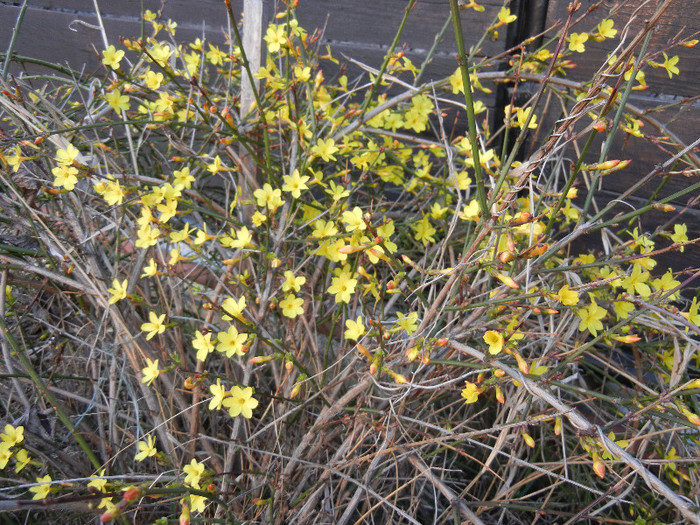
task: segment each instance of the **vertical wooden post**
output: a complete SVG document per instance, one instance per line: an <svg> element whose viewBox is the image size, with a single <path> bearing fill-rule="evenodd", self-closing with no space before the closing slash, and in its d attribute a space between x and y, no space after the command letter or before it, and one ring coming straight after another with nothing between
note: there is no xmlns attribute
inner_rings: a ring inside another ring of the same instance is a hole
<svg viewBox="0 0 700 525"><path fill-rule="evenodd" d="M243 49L248 60L250 70L253 74L260 69L262 36L263 0L244 0L243 23L242 33ZM239 193L239 201L251 201L253 197L252 188L259 187L255 179L257 172L255 165L252 161L248 152L241 145L239 153L243 166L238 178ZM242 70L241 80L240 118L244 118L251 111L256 99L255 94L259 87L259 80L254 78L252 84L246 72ZM255 206L239 204L239 216L243 222L250 222Z"/></svg>
<svg viewBox="0 0 700 525"><path fill-rule="evenodd" d="M261 57L263 6L263 0L244 0L243 25L243 48L248 59L251 71L255 74L260 67ZM240 116L243 117L250 111L255 101L255 96L253 90L258 90L259 86L259 80L254 78L254 85L251 85L248 75L244 72L241 73L241 93Z"/></svg>

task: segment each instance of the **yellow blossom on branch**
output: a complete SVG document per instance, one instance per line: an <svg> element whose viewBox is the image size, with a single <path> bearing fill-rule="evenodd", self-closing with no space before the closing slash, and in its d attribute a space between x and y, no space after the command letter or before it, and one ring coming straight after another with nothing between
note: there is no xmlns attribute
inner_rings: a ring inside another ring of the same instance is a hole
<svg viewBox="0 0 700 525"><path fill-rule="evenodd" d="M471 404L476 402L481 391L478 386L474 383L465 380L465 388L461 390L461 395L465 400L466 404Z"/></svg>
<svg viewBox="0 0 700 525"><path fill-rule="evenodd" d="M292 173L293 174L283 176L284 183L282 189L282 190L291 194L294 199L299 198L302 191L308 189L306 182L309 181L310 177L305 175L301 176L296 168Z"/></svg>
<svg viewBox="0 0 700 525"><path fill-rule="evenodd" d="M304 300L295 296L295 295L289 292L281 302L280 300L279 306L282 310L282 314L286 317L293 319L298 316L303 314L303 306Z"/></svg>
<svg viewBox="0 0 700 525"><path fill-rule="evenodd" d="M509 24L513 22L517 19L517 15L511 14L511 9L502 6L498 14L498 18L500 23L499 25L504 24Z"/></svg>
<svg viewBox="0 0 700 525"><path fill-rule="evenodd" d="M216 348L219 352L223 353L229 358L235 355L243 356L245 352L244 349L244 345L249 335L245 333L239 333L236 327L232 326L225 332L221 332L217 334L217 340L218 342Z"/></svg>
<svg viewBox="0 0 700 525"><path fill-rule="evenodd" d="M165 330L165 326L164 322L165 318L165 314L158 315L154 312L150 311L149 314L149 322L143 323L141 326L141 330L148 333L146 336L146 340L150 340L156 335L162 334Z"/></svg>
<svg viewBox="0 0 700 525"><path fill-rule="evenodd" d="M266 207L273 211L284 204L284 202L281 197L282 194L280 188L273 189L269 183L265 183L262 188L260 188L254 191L254 196L259 207Z"/></svg>
<svg viewBox="0 0 700 525"><path fill-rule="evenodd" d="M154 361L146 357L147 366L142 369L143 376L141 382L146 384L148 386L160 375L162 371L158 368L159 360L157 359Z"/></svg>
<svg viewBox="0 0 700 525"><path fill-rule="evenodd" d="M146 439L146 441L139 441L137 446L139 451L135 456L135 460L140 462L157 454L157 450L155 447L155 440L153 436L149 434Z"/></svg>
<svg viewBox="0 0 700 525"><path fill-rule="evenodd" d="M282 290L285 292L293 291L298 293L300 290L302 285L306 283L306 276L298 276L297 278L291 270L286 270L284 273L285 280L282 286Z"/></svg>
<svg viewBox="0 0 700 525"><path fill-rule="evenodd" d="M576 312L580 319L578 330L581 331L587 330L595 337L598 331L603 329L602 319L606 317L607 311L596 303L595 299L591 298L591 303L585 308L581 309Z"/></svg>
<svg viewBox="0 0 700 525"><path fill-rule="evenodd" d="M208 406L209 410L218 410L222 408L224 400L230 393L222 386L219 378L217 378L216 384L212 384L209 388L210 392L213 396L210 401Z"/></svg>
<svg viewBox="0 0 700 525"><path fill-rule="evenodd" d="M19 426L15 427L10 424L6 424L4 428L4 433L0 434L0 440L2 440L2 443L6 444L11 447L20 444L24 439L24 426Z"/></svg>
<svg viewBox="0 0 700 525"><path fill-rule="evenodd" d="M324 141L323 139L319 138L316 145L311 148L311 152L314 156L319 157L326 162L333 161L337 160L334 154L340 150L335 146L335 141L331 138Z"/></svg>
<svg viewBox="0 0 700 525"><path fill-rule="evenodd" d="M496 355L501 352L504 346L504 336L498 332L493 330L489 330L484 334L483 339L489 347L489 353L492 355Z"/></svg>
<svg viewBox="0 0 700 525"><path fill-rule="evenodd" d="M130 106L129 96L123 95L118 89L114 89L106 94L104 97L108 104L115 112L119 113L123 110L125 111L129 110Z"/></svg>
<svg viewBox="0 0 700 525"><path fill-rule="evenodd" d="M573 52L584 53L585 51L585 44L588 40L589 36L587 33L571 33L569 36L569 50Z"/></svg>
<svg viewBox="0 0 700 525"><path fill-rule="evenodd" d="M119 69L119 63L126 53L122 50L116 50L113 45L109 45L106 49L102 51L103 58L102 59L102 63L107 66L115 70Z"/></svg>
<svg viewBox="0 0 700 525"><path fill-rule="evenodd" d="M111 296L108 302L110 304L114 304L119 301L127 297L127 291L128 283L126 278L121 283L116 279L114 279L112 285L114 287L107 289Z"/></svg>
<svg viewBox="0 0 700 525"><path fill-rule="evenodd" d="M62 187L69 191L73 190L78 181L77 177L78 171L75 167L64 165L60 165L53 168L52 173L55 178L53 184L57 187Z"/></svg>
<svg viewBox="0 0 700 525"><path fill-rule="evenodd" d="M29 491L35 494L32 497L33 500L39 500L44 499L48 496L52 489L51 483L52 479L50 475L45 476L36 478L36 482L40 485L30 487Z"/></svg>
<svg viewBox="0 0 700 525"><path fill-rule="evenodd" d="M338 276L332 278L332 283L328 290L328 292L335 295L335 302L338 303L340 302L349 303L351 297L355 290L357 284L357 280L353 278L349 269L343 269Z"/></svg>
<svg viewBox="0 0 700 525"><path fill-rule="evenodd" d="M345 338L348 339L358 341L364 334L366 330L362 320L362 316L358 316L356 320L348 319L345 321L346 329L344 333Z"/></svg>
<svg viewBox="0 0 700 525"><path fill-rule="evenodd" d="M204 362L207 356L215 350L215 345L211 340L212 332L208 332L205 334L203 334L199 331L195 331L195 338L192 342L193 348L197 350L196 356L198 360Z"/></svg>
<svg viewBox="0 0 700 525"><path fill-rule="evenodd" d="M233 386L230 391L230 395L223 402L223 406L229 409L229 415L232 417L236 417L240 415L247 419L252 418L252 410L258 406L258 401L253 397L253 387L248 387L242 388L238 386Z"/></svg>
<svg viewBox="0 0 700 525"><path fill-rule="evenodd" d="M569 289L569 285L564 285L554 297L556 299L564 305L569 306L573 305L578 304L579 300L579 296L578 292Z"/></svg>
<svg viewBox="0 0 700 525"><path fill-rule="evenodd" d="M186 475L184 483L194 488L199 488L199 484L205 470L204 464L199 462L193 458L189 464L183 467L183 471Z"/></svg>

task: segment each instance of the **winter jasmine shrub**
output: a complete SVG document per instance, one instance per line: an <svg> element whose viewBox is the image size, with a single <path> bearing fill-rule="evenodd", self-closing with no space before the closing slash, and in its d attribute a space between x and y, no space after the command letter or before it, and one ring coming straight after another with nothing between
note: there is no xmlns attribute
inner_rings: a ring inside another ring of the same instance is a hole
<svg viewBox="0 0 700 525"><path fill-rule="evenodd" d="M641 30L615 13L595 23L573 1L566 24L548 31L542 48L518 47L502 68L479 47L518 19L508 6L501 8L477 46L465 49L458 19L486 16L480 3L451 1L456 55L454 75L429 83L416 81L419 66L392 48L378 69L369 63L357 79L326 66L338 62L289 6L264 30L262 66L254 71L235 30L225 46L179 40L175 24L145 11L146 35L112 42L100 53L105 75L82 82L71 80L40 89L20 79L4 84L0 246L2 347L7 390L0 458L4 492L16 500L13 511L55 516L70 502L87 523L94 512L104 521L266 523L392 522L489 522L592 517L629 523L698 521L698 301L680 296L700 270L662 267L660 255L698 249L675 203L697 196L700 184L690 177L682 190L662 198L660 182L641 206L625 201L640 186L698 173L697 157L647 113L629 105L630 92L647 86L644 72L663 68L672 79L684 70L675 50L697 44L681 35L655 49L649 35L671 2L659 2L656 16ZM662 144L669 157L613 202L600 198L600 181L636 164L634 160L610 158L613 138ZM566 74L590 44L607 40L620 44L586 83L569 80ZM502 81L535 93L525 104L510 103L494 129L484 98ZM442 117L446 107L458 107L467 132L456 135ZM668 214L664 226L645 232L641 218L653 211ZM602 241L602 249L582 252L574 242L585 236ZM257 81L253 107L241 108L241 94ZM553 122L542 110L556 101L562 117ZM517 156L529 136L532 152Z"/></svg>

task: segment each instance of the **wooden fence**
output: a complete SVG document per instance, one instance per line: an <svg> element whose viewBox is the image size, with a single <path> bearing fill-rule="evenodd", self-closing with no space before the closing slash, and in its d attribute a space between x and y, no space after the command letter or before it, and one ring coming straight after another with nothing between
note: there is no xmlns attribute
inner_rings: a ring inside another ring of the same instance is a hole
<svg viewBox="0 0 700 525"><path fill-rule="evenodd" d="M350 57L371 66L378 66L387 52L407 6L407 0L300 0L297 12L301 25L309 31L322 29L324 39L338 58ZM16 54L68 65L89 74L100 70L97 50L103 48L94 2L87 0L30 0L14 49ZM669 106L665 111L652 113L655 119L688 145L700 136L700 66L698 49L674 49L672 54L679 56L680 77L669 79L664 69L645 68L649 89L634 93L630 102L642 112L664 105ZM423 81L449 76L456 68L455 50L447 0L419 0L409 18L401 40L405 54L420 65L436 45ZM178 40L193 40L204 35L212 42L223 43L229 26L222 0L168 0L163 9L163 16L178 22ZM483 53L491 57L502 53L511 45L564 21L569 0L513 0L509 8L520 17L504 37L484 44ZM613 157L635 159L627 170L605 178L603 191L613 198L667 157L663 140L657 144L620 137L615 145ZM141 35L141 0L96 0L110 42L117 42L120 37L137 37ZM690 34L700 31L700 0L676 0L670 15L663 19L652 40L652 48L661 48L679 33ZM590 29L617 9L616 20L623 20L637 8L639 25L652 15L656 2L645 3L640 0L625 2L583 0L581 13L598 6L592 13L571 30L579 32ZM494 18L503 4L502 0L480 0L486 11L479 13L469 10L463 11L463 29L468 45L474 44ZM616 39L598 43L589 39L587 53L577 57L577 66L569 75L572 80L586 80L617 43ZM0 52L7 48L22 2L0 1ZM673 175L662 189L662 195L669 195L698 180L697 176ZM700 247L686 249L683 257L668 261L676 267L700 266ZM684 211L690 235L700 236L700 213L697 203ZM641 228L651 230L666 222L671 216L659 213L646 216ZM508 94L503 90L486 102L497 116L508 101ZM635 206L645 203L651 190L642 190L628 201ZM14 67L13 72L38 73L40 66L26 64ZM275 2L264 0L265 19L272 20L276 7ZM161 7L160 1L144 0L145 8L155 11ZM242 0L233 0L234 12L242 12ZM444 38L436 44L434 39L445 25ZM682 210L688 203L687 197L675 204ZM689 98L694 101L681 107L677 103Z"/></svg>

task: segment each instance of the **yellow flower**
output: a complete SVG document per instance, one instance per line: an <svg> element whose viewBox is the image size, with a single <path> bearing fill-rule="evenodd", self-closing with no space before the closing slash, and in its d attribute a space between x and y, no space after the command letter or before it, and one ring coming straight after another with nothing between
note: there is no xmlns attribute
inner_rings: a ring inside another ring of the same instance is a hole
<svg viewBox="0 0 700 525"><path fill-rule="evenodd" d="M61 165L69 165L73 164L80 152L71 144L67 144L69 145L64 149L57 149L55 160Z"/></svg>
<svg viewBox="0 0 700 525"><path fill-rule="evenodd" d="M350 192L344 186L336 184L332 179L329 183L329 189L325 189L325 193L329 194L335 202L336 202L348 196L349 196Z"/></svg>
<svg viewBox="0 0 700 525"><path fill-rule="evenodd" d="M217 378L216 384L212 384L209 389L213 396L210 401L208 406L209 410L218 410L222 408L224 399L229 395L228 391L222 386L219 378Z"/></svg>
<svg viewBox="0 0 700 525"><path fill-rule="evenodd" d="M579 296L578 292L569 289L569 285L564 285L554 297L560 301L563 305L569 306L573 305L578 304L579 300Z"/></svg>
<svg viewBox="0 0 700 525"><path fill-rule="evenodd" d="M633 303L627 301L619 300L613 303L613 309L615 313L618 320L627 319L632 311L633 312L635 308Z"/></svg>
<svg viewBox="0 0 700 525"><path fill-rule="evenodd" d="M282 291L286 292L290 291L299 292L302 285L304 285L306 281L306 277L304 276L295 277L293 272L290 270L286 270L284 273L285 281L282 286Z"/></svg>
<svg viewBox="0 0 700 525"><path fill-rule="evenodd" d="M304 301L302 298L298 298L293 294L289 293L279 304L280 308L282 308L282 312L284 316L293 319L299 315L303 314L303 305Z"/></svg>
<svg viewBox="0 0 700 525"><path fill-rule="evenodd" d="M471 404L476 402L481 391L477 385L468 381L465 381L465 388L461 390L461 395L465 400L466 404Z"/></svg>
<svg viewBox="0 0 700 525"><path fill-rule="evenodd" d="M188 499L189 497L190 506L192 511L200 513L203 513L206 507L207 500L208 498L204 496L192 494L189 494Z"/></svg>
<svg viewBox="0 0 700 525"><path fill-rule="evenodd" d="M265 183L262 188L260 188L254 191L254 196L256 199L257 205L261 207L266 207L271 210L274 210L285 203L281 198L281 190L277 188L273 190L272 186L268 183Z"/></svg>
<svg viewBox="0 0 700 525"><path fill-rule="evenodd" d="M694 297L692 302L689 308L688 312L680 312L680 315L687 319L690 322L700 327L700 314L698 314L699 305L697 297Z"/></svg>
<svg viewBox="0 0 700 525"><path fill-rule="evenodd" d="M161 72L155 72L148 70L145 75L145 79L147 87L152 90L157 90L161 85L163 81L164 77Z"/></svg>
<svg viewBox="0 0 700 525"><path fill-rule="evenodd" d="M614 38L618 31L613 28L615 22L611 19L605 19L599 23L597 27L599 33L594 37L596 41L602 41L606 38Z"/></svg>
<svg viewBox="0 0 700 525"><path fill-rule="evenodd" d="M282 189L284 191L292 194L292 198L299 198L301 194L301 191L309 189L306 183L310 178L308 175L301 176L296 168L292 173L293 174L283 176L284 183Z"/></svg>
<svg viewBox="0 0 700 525"><path fill-rule="evenodd" d="M192 346L197 350L196 356L198 360L204 362L207 356L215 350L215 344L211 341L212 333L213 332L209 332L203 335L200 331L195 331L195 338L192 342Z"/></svg>
<svg viewBox="0 0 700 525"><path fill-rule="evenodd" d="M199 488L199 484L202 476L204 473L205 468L204 464L196 461L196 459L192 459L190 463L183 467L183 471L186 475L184 483L194 488Z"/></svg>
<svg viewBox="0 0 700 525"><path fill-rule="evenodd" d="M127 279L124 279L121 284L117 279L114 279L112 285L114 287L107 289L111 296L109 300L109 304L114 304L119 301L127 297L127 288L128 284Z"/></svg>
<svg viewBox="0 0 700 525"><path fill-rule="evenodd" d="M675 243L679 243L680 244L688 242L687 231L687 224L674 224L674 233L670 235L671 240ZM684 250L684 246L680 246L680 252L682 253Z"/></svg>
<svg viewBox="0 0 700 525"><path fill-rule="evenodd" d="M321 158L326 162L333 160L334 162L336 159L334 154L340 150L335 146L335 141L331 138L324 140L319 138L316 145L311 148L311 153L317 157Z"/></svg>
<svg viewBox="0 0 700 525"><path fill-rule="evenodd" d="M315 238L322 238L334 236L338 233L338 229L332 221L327 222L323 220L319 219L314 224L314 228L312 232L311 236Z"/></svg>
<svg viewBox="0 0 700 525"><path fill-rule="evenodd" d="M510 9L502 6L498 14L498 17L500 24L508 24L514 22L517 18L517 16L512 14L511 13Z"/></svg>
<svg viewBox="0 0 700 525"><path fill-rule="evenodd" d="M522 129L525 125L532 111L532 107L524 108L517 108L516 115L517 121L516 126ZM537 115L533 115L528 124L528 129L537 129Z"/></svg>
<svg viewBox="0 0 700 525"><path fill-rule="evenodd" d="M16 462L15 469L15 473L19 473L26 465L30 463L31 460L26 449L21 449L16 452L15 457Z"/></svg>
<svg viewBox="0 0 700 525"><path fill-rule="evenodd" d="M364 334L366 330L362 320L362 316L358 316L356 320L348 319L345 321L346 329L344 333L345 338L348 339L358 341Z"/></svg>
<svg viewBox="0 0 700 525"><path fill-rule="evenodd" d="M88 483L88 487L93 488L101 492L105 492L105 487L107 483L107 479L101 478L102 477L91 476L92 480ZM101 469L98 474L98 476L105 476L105 469Z"/></svg>
<svg viewBox="0 0 700 525"><path fill-rule="evenodd" d="M489 330L484 334L483 339L489 346L489 352L491 355L495 355L499 354L502 350L504 345L504 339L503 335L493 330Z"/></svg>
<svg viewBox="0 0 700 525"><path fill-rule="evenodd" d="M110 45L102 52L103 56L102 63L107 66L115 70L119 69L119 63L126 53L122 50L116 50L113 45Z"/></svg>
<svg viewBox="0 0 700 525"><path fill-rule="evenodd" d="M146 386L150 386L153 381L160 375L162 371L158 367L159 360L157 359L153 361L147 357L146 359L147 366L142 369L143 376L140 382L148 384Z"/></svg>
<svg viewBox="0 0 700 525"><path fill-rule="evenodd" d="M141 275L142 278L155 276L158 272L157 268L157 264L154 259L155 258L150 258L149 263L148 265L143 268L143 272Z"/></svg>
<svg viewBox="0 0 700 525"><path fill-rule="evenodd" d="M327 292L334 294L336 303L342 302L349 303L351 297L355 290L357 284L357 280L352 278L352 273L348 270L344 270L337 276L332 278L332 283Z"/></svg>
<svg viewBox="0 0 700 525"><path fill-rule="evenodd" d="M248 420L252 417L252 410L258 406L258 401L252 397L254 388L250 387L241 388L237 386L233 386L230 391L230 396L223 400L223 406L229 409L229 413L232 418L241 415Z"/></svg>
<svg viewBox="0 0 700 525"><path fill-rule="evenodd" d="M0 440L10 446L10 447L21 443L24 439L23 433L24 431L24 426L19 426L15 427L10 424L6 424L4 428L4 433L0 435Z"/></svg>
<svg viewBox="0 0 700 525"><path fill-rule="evenodd" d="M424 215L421 220L416 223L417 224L411 226L415 232L414 236L417 241L422 241L426 245L429 243L434 243L435 241L434 237L436 230L431 223L428 215Z"/></svg>
<svg viewBox="0 0 700 525"><path fill-rule="evenodd" d="M480 207L479 202L474 198L469 204L465 205L463 209L459 214L459 218L463 220L472 221L476 221L479 219Z"/></svg>
<svg viewBox="0 0 700 525"><path fill-rule="evenodd" d="M679 56L673 56L670 59L664 51L663 55L665 60L664 61L663 66L666 70L670 79L673 74L679 75L679 70L676 65L679 60Z"/></svg>
<svg viewBox="0 0 700 525"><path fill-rule="evenodd" d="M586 33L571 33L569 37L569 51L581 53L585 52L585 47L584 45L587 41L590 36Z"/></svg>
<svg viewBox="0 0 700 525"><path fill-rule="evenodd" d="M41 485L29 487L29 491L34 493L33 500L39 500L44 499L48 496L51 491L51 483L52 479L49 474L45 476L36 478L36 482L41 484Z"/></svg>
<svg viewBox="0 0 700 525"><path fill-rule="evenodd" d="M63 187L69 191L73 190L78 181L77 177L78 171L75 167L64 165L60 165L53 168L52 173L55 178L53 184L57 187Z"/></svg>
<svg viewBox="0 0 700 525"><path fill-rule="evenodd" d="M485 7L476 3L475 0L469 0L469 3L461 6L464 9L470 8L477 12L483 12L485 9Z"/></svg>
<svg viewBox="0 0 700 525"><path fill-rule="evenodd" d="M114 89L105 95L105 99L109 105L114 111L118 113L122 110L127 111L130 107L129 97L126 95L122 95L118 89Z"/></svg>
<svg viewBox="0 0 700 525"><path fill-rule="evenodd" d="M266 32L264 39L267 43L267 48L270 53L274 53L280 50L282 45L286 43L286 36L283 27L272 24L271 23Z"/></svg>
<svg viewBox="0 0 700 525"><path fill-rule="evenodd" d="M11 448L12 447L3 441L0 445L0 471L5 469L7 465L13 454Z"/></svg>
<svg viewBox="0 0 700 525"><path fill-rule="evenodd" d="M232 297L228 297L222 302L221 307L225 314L221 316L223 320L231 320L234 318L239 318L246 307L246 300L245 296L241 296L241 298L237 300Z"/></svg>
<svg viewBox="0 0 700 525"><path fill-rule="evenodd" d="M207 165L207 171L209 171L212 175L216 175L219 171L222 171L222 166L221 159L219 155L216 155L213 162L212 163Z"/></svg>
<svg viewBox="0 0 700 525"><path fill-rule="evenodd" d="M162 67L165 67L168 60L172 54L173 51L167 43L160 43L156 42L149 50L148 48L148 54L153 61Z"/></svg>
<svg viewBox="0 0 700 525"><path fill-rule="evenodd" d="M109 206L113 206L117 205L122 204L125 194L124 190L121 187L119 181L108 181L105 185L101 192L102 196Z"/></svg>
<svg viewBox="0 0 700 525"><path fill-rule="evenodd" d="M244 345L249 335L245 333L239 333L235 326L231 326L226 332L221 332L217 334L217 340L218 342L216 348L219 352L223 353L229 358L235 355L243 356L245 352L244 349Z"/></svg>
<svg viewBox="0 0 700 525"><path fill-rule="evenodd" d="M209 51L206 52L205 55L212 65L216 65L221 64L223 65L224 61L228 58L226 53L221 50L216 46L209 43Z"/></svg>
<svg viewBox="0 0 700 525"><path fill-rule="evenodd" d="M360 231L364 231L367 226L363 219L363 215L362 211L359 207L355 206L353 210L349 210L344 212L341 219L345 224L345 228L347 232Z"/></svg>
<svg viewBox="0 0 700 525"><path fill-rule="evenodd" d="M297 81L302 82L306 82L310 79L310 75L311 71L310 67L295 66L294 71L294 76Z"/></svg>
<svg viewBox="0 0 700 525"><path fill-rule="evenodd" d="M165 330L164 319L165 321L165 314L161 314L159 317L155 312L150 311L149 314L149 322L141 324L141 330L148 333L146 336L146 340L150 340L156 335L162 334Z"/></svg>
<svg viewBox="0 0 700 525"><path fill-rule="evenodd" d="M148 435L145 441L139 441L137 446L139 451L135 456L135 460L140 462L148 458L153 456L157 453L157 449L155 447L155 440L152 435Z"/></svg>
<svg viewBox="0 0 700 525"><path fill-rule="evenodd" d="M403 314L402 312L397 312L397 326L404 331L410 336L417 330L418 316L417 312L411 312L407 314Z"/></svg>
<svg viewBox="0 0 700 525"><path fill-rule="evenodd" d="M642 270L642 266L638 264L634 264L632 273L620 282L620 286L626 289L627 292L631 294L637 293L644 298L648 297L651 293L651 288L645 283L650 279L650 274L646 271Z"/></svg>
<svg viewBox="0 0 700 525"><path fill-rule="evenodd" d="M578 310L577 313L581 320L578 328L580 332L588 329L591 334L595 337L598 331L603 329L602 319L606 317L607 311L598 305L592 297L591 299L592 303L585 308Z"/></svg>
<svg viewBox="0 0 700 525"><path fill-rule="evenodd" d="M176 188L181 189L190 189L195 179L190 173L190 168L186 166L179 170L174 170L173 175Z"/></svg>
<svg viewBox="0 0 700 525"><path fill-rule="evenodd" d="M242 226L235 234L235 238L231 236L226 236L221 239L221 245L233 248L242 249L252 245L252 234L246 226Z"/></svg>

